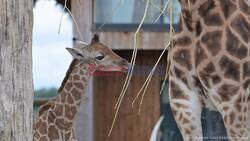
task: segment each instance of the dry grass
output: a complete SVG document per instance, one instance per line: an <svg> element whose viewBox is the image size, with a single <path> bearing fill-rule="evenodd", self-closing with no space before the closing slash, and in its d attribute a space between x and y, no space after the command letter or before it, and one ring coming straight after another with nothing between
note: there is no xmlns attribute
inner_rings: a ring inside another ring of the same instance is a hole
<svg viewBox="0 0 250 141"><path fill-rule="evenodd" d="M138 45L138 41L137 36L138 38L138 32L140 31L141 27L144 22L145 18L146 18L148 9L150 2L153 3L149 0L147 0L147 1L143 17L134 35L134 42L133 53L132 58L130 63L132 67L128 73L121 92L117 102L115 106L115 115L108 135L110 136L111 133L113 129L122 101L126 93L131 80L132 74L135 64L135 62L137 54ZM168 0L168 1L165 5L163 10L161 10L161 12L157 19L154 21L157 21L161 15L165 12L167 8L169 3L170 3L170 39L166 46L165 47L157 61L146 80L134 99L132 103L132 108L134 105L134 104L139 97L141 96L141 98L138 113L140 113L141 105L142 105L145 94L151 79L153 75L155 70L166 50L170 50L171 48L172 39L174 31L173 29L172 8L173 4L172 0ZM167 68L164 80L164 84L165 83L168 76L168 72L170 64L170 61L167 61Z"/></svg>
<svg viewBox="0 0 250 141"><path fill-rule="evenodd" d="M172 20L173 22L172 17L173 19L172 14L173 14L172 11L172 1L173 0L169 0L166 4L167 5L169 1L170 1L170 37L169 37L170 39L168 43L164 48L164 49L158 59L150 73L143 85L137 94L132 103L132 108L134 104L141 94L141 99L140 101L138 113L140 113L141 106L147 89L153 75L156 68L165 52L171 48L172 39L173 35L173 28L172 24L173 26ZM169 63L167 63L167 68L164 80L163 84L164 82L165 84L166 79L167 79L169 67ZM166 7L168 6L164 6Z"/></svg>
<svg viewBox="0 0 250 141"><path fill-rule="evenodd" d="M112 131L118 114L120 107L121 104L124 97L126 93L130 82L132 77L132 73L134 69L136 57L137 55L138 43L138 39L137 39L139 31L140 31L142 24L143 24L146 17L149 5L149 0L147 0L147 1L143 17L141 20L139 25L134 35L134 40L133 53L132 58L130 63L131 67L131 69L129 71L125 81L121 92L117 102L115 106L116 112L115 111L115 116L111 126L110 130L108 134L109 137Z"/></svg>
<svg viewBox="0 0 250 141"><path fill-rule="evenodd" d="M89 44L83 40L83 37L79 29L78 23L77 22L74 17L72 13L67 6L67 0L65 0L64 4L63 11L67 10L69 13L74 23L79 36L82 44L87 45ZM60 20L58 31L58 35L59 34L61 33L61 29L63 16L64 13L62 11L62 14Z"/></svg>

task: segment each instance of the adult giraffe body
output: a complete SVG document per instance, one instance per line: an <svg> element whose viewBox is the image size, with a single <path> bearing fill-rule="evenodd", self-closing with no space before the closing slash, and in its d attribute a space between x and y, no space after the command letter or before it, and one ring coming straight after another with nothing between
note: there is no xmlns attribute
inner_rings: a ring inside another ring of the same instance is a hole
<svg viewBox="0 0 250 141"><path fill-rule="evenodd" d="M170 74L169 79L170 87L169 91L170 97L170 104L176 121L185 141L202 141L201 112L203 106L220 112L223 118L229 140L234 141L243 140L250 141L250 132L249 128L250 121L247 115L249 112L248 108L249 98L247 90L250 80L250 4L248 0L179 0L182 7L182 15L180 21L179 28L174 38L174 46L169 53L171 60Z"/></svg>
<svg viewBox="0 0 250 141"><path fill-rule="evenodd" d="M33 125L33 141L76 141L73 130L73 122L81 102L82 95L84 94L84 90L91 75L96 69L101 67L104 68L103 71L127 71L128 67L128 62L117 55L113 51L103 44L99 42L98 36L96 34L90 44L86 46L79 44L74 48L66 48L72 55L74 59L71 64L63 81L61 86L58 91L58 94L55 99L51 100L40 108L39 114L36 120ZM97 65L89 67L87 66L93 64Z"/></svg>

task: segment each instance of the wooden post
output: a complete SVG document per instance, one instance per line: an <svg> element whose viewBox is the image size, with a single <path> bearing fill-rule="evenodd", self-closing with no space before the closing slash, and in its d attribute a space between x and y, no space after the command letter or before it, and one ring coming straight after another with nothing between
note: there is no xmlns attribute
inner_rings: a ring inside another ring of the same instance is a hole
<svg viewBox="0 0 250 141"><path fill-rule="evenodd" d="M0 141L32 141L32 129L33 95L32 72L32 37L33 17L33 13L32 9L33 5L33 0L0 0Z"/></svg>
<svg viewBox="0 0 250 141"><path fill-rule="evenodd" d="M82 104L81 104L79 112L76 117L76 121L74 123L74 127L76 136L78 140L79 141L93 141L93 100L92 83L93 83L92 79L88 82L88 86L82 99ZM73 36L83 40L84 41L89 43L91 41L92 35L91 27L92 25L92 0L74 0L76 1L71 1L71 6L72 12L78 24L79 28L79 32L78 32L75 24L73 27ZM80 31L81 35L79 35Z"/></svg>

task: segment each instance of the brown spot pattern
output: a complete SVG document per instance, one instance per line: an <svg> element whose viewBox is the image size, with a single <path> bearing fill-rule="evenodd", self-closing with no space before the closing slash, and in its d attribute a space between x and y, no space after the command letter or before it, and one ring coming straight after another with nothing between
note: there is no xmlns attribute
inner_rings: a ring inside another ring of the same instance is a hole
<svg viewBox="0 0 250 141"><path fill-rule="evenodd" d="M72 120L74 117L77 111L76 107L65 105L65 112L66 110L65 114L66 112L66 117L70 120Z"/></svg>
<svg viewBox="0 0 250 141"><path fill-rule="evenodd" d="M175 53L173 58L176 62L177 63L183 66L189 70L193 69L192 68L191 60L190 51L190 50L185 49L181 49L179 50Z"/></svg>
<svg viewBox="0 0 250 141"><path fill-rule="evenodd" d="M61 92L63 89L70 76L70 75L73 70L73 69L76 65L78 61L77 59L74 59L71 63L65 77L59 89L58 88L58 92Z"/></svg>
<svg viewBox="0 0 250 141"><path fill-rule="evenodd" d="M231 2L233 1L229 0L219 0L222 11L225 17L226 20L231 14L232 16L232 14L236 9L236 5Z"/></svg>
<svg viewBox="0 0 250 141"><path fill-rule="evenodd" d="M203 18L204 22L207 26L221 26L223 23L223 21L220 16L219 13L214 13L210 12L206 14L205 15Z"/></svg>
<svg viewBox="0 0 250 141"><path fill-rule="evenodd" d="M195 53L195 57L194 55L195 59L195 66L197 67L203 60L207 58L207 55L206 55L204 50L201 46L200 42L197 42L196 44Z"/></svg>
<svg viewBox="0 0 250 141"><path fill-rule="evenodd" d="M182 77L184 74L185 73L176 67L175 66L173 70L174 72L176 77L178 78L182 78Z"/></svg>
<svg viewBox="0 0 250 141"><path fill-rule="evenodd" d="M40 118L33 127L35 129L39 128L41 126L42 122L42 120Z"/></svg>
<svg viewBox="0 0 250 141"><path fill-rule="evenodd" d="M182 122L183 124L187 124L191 122L186 118L183 118ZM190 133L191 133L191 132L190 131Z"/></svg>
<svg viewBox="0 0 250 141"><path fill-rule="evenodd" d="M175 106L179 109L180 108L184 108L185 109L189 108L188 105L186 105L179 103L174 103Z"/></svg>
<svg viewBox="0 0 250 141"><path fill-rule="evenodd" d="M194 4L199 0L190 0L191 3Z"/></svg>
<svg viewBox="0 0 250 141"><path fill-rule="evenodd" d="M209 64L208 62L208 65L204 68L204 72L209 74L215 72L215 67L211 61Z"/></svg>
<svg viewBox="0 0 250 141"><path fill-rule="evenodd" d="M50 101L41 106L40 110L39 111L38 116L40 116L44 113L48 111L49 109L53 109L54 107L54 105L52 101Z"/></svg>
<svg viewBox="0 0 250 141"><path fill-rule="evenodd" d="M55 126L50 126L48 129L48 138L49 136L50 140L57 139L59 138L59 134L57 128L56 130Z"/></svg>
<svg viewBox="0 0 250 141"><path fill-rule="evenodd" d="M33 133L33 138L39 138L40 136L38 132L36 130L34 134Z"/></svg>
<svg viewBox="0 0 250 141"><path fill-rule="evenodd" d="M209 14L209 11L213 9L214 7L215 9L215 2L212 0L208 0L200 6L198 10L198 11L201 16L202 17L204 17L208 12Z"/></svg>
<svg viewBox="0 0 250 141"><path fill-rule="evenodd" d="M250 16L250 7L246 4L244 0L239 0L239 5L242 12L249 16Z"/></svg>
<svg viewBox="0 0 250 141"><path fill-rule="evenodd" d="M226 56L224 56L220 59L219 63L221 70L224 71L224 75L225 77L233 80L238 81L240 80L240 75L239 66L240 68L239 64L236 63L231 60Z"/></svg>
<svg viewBox="0 0 250 141"><path fill-rule="evenodd" d="M75 100L80 100L81 98L81 93L78 89L74 88L72 90L72 96L73 96Z"/></svg>
<svg viewBox="0 0 250 141"><path fill-rule="evenodd" d="M232 125L234 123L235 117L235 115L232 111L229 115L230 119L230 122L228 122Z"/></svg>
<svg viewBox="0 0 250 141"><path fill-rule="evenodd" d="M77 81L78 80L80 80L80 76L77 74L73 76L73 79Z"/></svg>
<svg viewBox="0 0 250 141"><path fill-rule="evenodd" d="M244 41L248 43L250 36L250 23L248 23L244 17L244 15L243 17L240 13L232 22L231 25L236 32L241 36Z"/></svg>
<svg viewBox="0 0 250 141"><path fill-rule="evenodd" d="M38 140L41 141L48 141L47 136L43 136Z"/></svg>
<svg viewBox="0 0 250 141"><path fill-rule="evenodd" d="M184 129L184 132L187 134L191 134L191 131L188 129ZM183 122L185 122L184 120ZM188 121L187 120L187 122L188 122Z"/></svg>
<svg viewBox="0 0 250 141"><path fill-rule="evenodd" d="M73 97L72 99L71 95L68 95L67 100L67 101L69 104L73 104L74 102Z"/></svg>
<svg viewBox="0 0 250 141"><path fill-rule="evenodd" d="M69 140L71 133L72 132L68 132L67 134L66 132L66 140Z"/></svg>
<svg viewBox="0 0 250 141"><path fill-rule="evenodd" d="M46 122L42 122L39 127L38 130L39 133L43 135L46 134L47 134L47 130L46 126L47 128L47 123Z"/></svg>
<svg viewBox="0 0 250 141"><path fill-rule="evenodd" d="M243 64L243 78L250 77L250 61L246 62Z"/></svg>
<svg viewBox="0 0 250 141"><path fill-rule="evenodd" d="M242 98L243 97L239 96L236 101L236 102L235 106L236 110L240 112L242 109Z"/></svg>
<svg viewBox="0 0 250 141"><path fill-rule="evenodd" d="M67 91L70 91L73 85L74 84L67 82L69 83L66 83L65 87Z"/></svg>
<svg viewBox="0 0 250 141"><path fill-rule="evenodd" d="M63 106L60 104L56 104L55 109L54 111L57 116L61 116L63 112Z"/></svg>
<svg viewBox="0 0 250 141"><path fill-rule="evenodd" d="M194 86L198 89L198 92L199 94L205 96L203 97L207 97L204 93L203 88L200 82L200 81L197 76L192 76L194 82Z"/></svg>
<svg viewBox="0 0 250 141"><path fill-rule="evenodd" d="M227 106L223 107L224 112L225 111L228 111L229 107Z"/></svg>
<svg viewBox="0 0 250 141"><path fill-rule="evenodd" d="M67 93L66 92L62 92L59 94L61 98L61 102L64 103L65 102Z"/></svg>
<svg viewBox="0 0 250 141"><path fill-rule="evenodd" d="M170 81L170 86L171 84L170 91L171 97L174 99L184 99L188 100L190 98L186 95L185 94L180 88L174 81Z"/></svg>
<svg viewBox="0 0 250 141"><path fill-rule="evenodd" d="M226 49L229 53L230 54L233 56L238 58L241 59L245 58L247 55L247 51L248 51L247 47L242 44L241 43L237 37L233 34L229 28L227 28L227 36L226 45Z"/></svg>
<svg viewBox="0 0 250 141"><path fill-rule="evenodd" d="M202 27L200 21L198 21L195 26L195 30L197 38L199 35L200 37L200 35L202 31Z"/></svg>
<svg viewBox="0 0 250 141"><path fill-rule="evenodd" d="M232 97L232 96L236 95L239 89L239 86L235 86L230 84L224 84L219 88L218 92L223 102L224 101L229 101Z"/></svg>
<svg viewBox="0 0 250 141"><path fill-rule="evenodd" d="M185 25L190 32L194 31L193 30L192 23L192 17L190 11L187 9L182 9L183 20L184 20Z"/></svg>
<svg viewBox="0 0 250 141"><path fill-rule="evenodd" d="M49 111L48 116L48 122L50 123L54 123L54 122L56 118L56 116L53 111Z"/></svg>
<svg viewBox="0 0 250 141"><path fill-rule="evenodd" d="M189 84L188 86L188 81L186 77L184 77L180 80L184 83L185 83L185 84L190 90Z"/></svg>
<svg viewBox="0 0 250 141"><path fill-rule="evenodd" d="M84 87L82 83L74 83L75 86L79 89L84 89Z"/></svg>
<svg viewBox="0 0 250 141"><path fill-rule="evenodd" d="M191 45L192 42L190 38L191 37L185 36L181 37L180 37L176 39L174 43L176 47L177 46L187 46Z"/></svg>
<svg viewBox="0 0 250 141"><path fill-rule="evenodd" d="M62 118L57 118L55 123L56 127L57 127L61 129L68 130L72 125L72 123L68 122Z"/></svg>
<svg viewBox="0 0 250 141"><path fill-rule="evenodd" d="M201 39L201 41L205 44L207 49L209 50L207 51L210 51L213 56L217 55L221 48L221 41L222 35L222 31L211 31L213 32L208 32L203 35Z"/></svg>
<svg viewBox="0 0 250 141"><path fill-rule="evenodd" d="M217 83L221 82L221 80L220 76L216 75L214 75L213 74L212 79L213 84L219 84Z"/></svg>
<svg viewBox="0 0 250 141"><path fill-rule="evenodd" d="M209 81L209 80L211 76L212 75L202 72L200 72L200 78L204 85L208 88L210 88L211 87Z"/></svg>
<svg viewBox="0 0 250 141"><path fill-rule="evenodd" d="M246 90L248 88L250 81L250 79L249 79L245 80L245 82L243 84L243 88Z"/></svg>

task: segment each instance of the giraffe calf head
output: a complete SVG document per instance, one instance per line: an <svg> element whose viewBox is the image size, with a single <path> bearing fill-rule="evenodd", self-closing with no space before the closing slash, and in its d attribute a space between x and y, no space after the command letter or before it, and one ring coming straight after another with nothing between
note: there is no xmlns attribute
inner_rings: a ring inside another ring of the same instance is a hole
<svg viewBox="0 0 250 141"><path fill-rule="evenodd" d="M93 38L92 39L91 43L87 45L83 43L79 42L75 40L76 46L77 47L71 48L66 48L74 58L80 60L85 61L93 65L94 63L96 69L101 68L102 71L122 71L126 72L129 68L129 64L128 61L122 58L115 53L108 47L99 41L99 39L98 35L95 34Z"/></svg>

